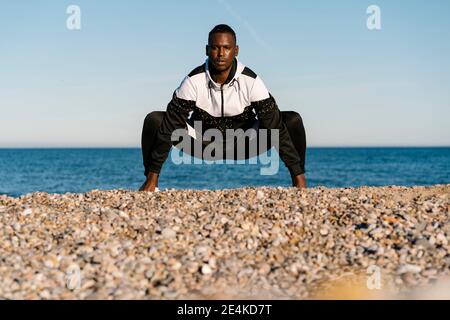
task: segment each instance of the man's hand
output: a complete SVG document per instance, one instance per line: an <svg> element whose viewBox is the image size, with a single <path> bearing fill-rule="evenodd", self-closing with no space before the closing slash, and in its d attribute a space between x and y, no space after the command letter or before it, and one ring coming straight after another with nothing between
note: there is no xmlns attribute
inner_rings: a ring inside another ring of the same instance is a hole
<svg viewBox="0 0 450 320"><path fill-rule="evenodd" d="M304 174L300 174L302 175L298 175L292 178L293 186L302 189L302 188L306 189L307 188L306 179Z"/></svg>
<svg viewBox="0 0 450 320"><path fill-rule="evenodd" d="M155 173L150 172L147 176L147 178L145 182L141 187L138 191L154 192L155 190L158 186L158 179L159 175Z"/></svg>

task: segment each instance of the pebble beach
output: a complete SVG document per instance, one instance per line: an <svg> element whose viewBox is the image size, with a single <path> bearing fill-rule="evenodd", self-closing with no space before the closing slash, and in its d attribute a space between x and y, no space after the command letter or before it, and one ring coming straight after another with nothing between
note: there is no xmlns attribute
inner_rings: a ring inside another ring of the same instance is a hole
<svg viewBox="0 0 450 320"><path fill-rule="evenodd" d="M328 189L323 186L309 189L256 187L219 190L181 190L169 189L154 193L145 193L125 190L93 191L82 194L50 194L38 192L16 198L0 195L0 299L305 299L450 298L450 185L408 187L390 186Z"/></svg>

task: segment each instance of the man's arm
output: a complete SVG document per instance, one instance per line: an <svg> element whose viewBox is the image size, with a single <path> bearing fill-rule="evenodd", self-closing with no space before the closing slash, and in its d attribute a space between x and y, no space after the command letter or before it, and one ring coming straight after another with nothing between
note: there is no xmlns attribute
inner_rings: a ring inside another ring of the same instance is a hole
<svg viewBox="0 0 450 320"><path fill-rule="evenodd" d="M156 137L156 141L154 149L151 153L151 162L149 168L149 172L159 174L163 164L166 160L170 151L172 144L171 137L174 130L179 129L186 128L186 122L189 116L189 113L195 108L195 90L189 77L186 77L178 89L174 93L172 99L169 103L164 117Z"/></svg>
<svg viewBox="0 0 450 320"><path fill-rule="evenodd" d="M174 92L172 100L168 104L166 112L156 137L156 141L154 149L151 153L151 162L149 168L149 172L151 172L159 174L163 164L166 160L170 151L172 144L171 137L173 132L177 129L181 129L186 127L186 120L188 119L190 111L192 111L195 104L193 101L188 101L178 98Z"/></svg>

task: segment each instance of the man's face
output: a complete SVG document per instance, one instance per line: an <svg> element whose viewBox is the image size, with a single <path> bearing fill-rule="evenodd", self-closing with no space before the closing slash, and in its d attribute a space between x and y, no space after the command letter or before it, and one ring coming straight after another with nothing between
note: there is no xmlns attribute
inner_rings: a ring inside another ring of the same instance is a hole
<svg viewBox="0 0 450 320"><path fill-rule="evenodd" d="M209 58L210 62L217 71L224 71L230 69L232 65L234 59L238 54L239 48L236 44L233 35L229 33L216 33L212 35L208 45L206 47L206 54Z"/></svg>

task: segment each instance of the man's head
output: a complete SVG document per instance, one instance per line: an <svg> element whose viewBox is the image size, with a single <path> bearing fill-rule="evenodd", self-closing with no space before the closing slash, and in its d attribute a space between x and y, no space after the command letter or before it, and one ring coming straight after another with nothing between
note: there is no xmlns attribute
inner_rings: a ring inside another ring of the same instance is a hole
<svg viewBox="0 0 450 320"><path fill-rule="evenodd" d="M221 24L216 26L210 31L208 39L208 43L206 47L206 53L213 67L219 72L227 70L231 68L234 58L238 55L239 49L236 43L236 35L233 29L227 25Z"/></svg>

